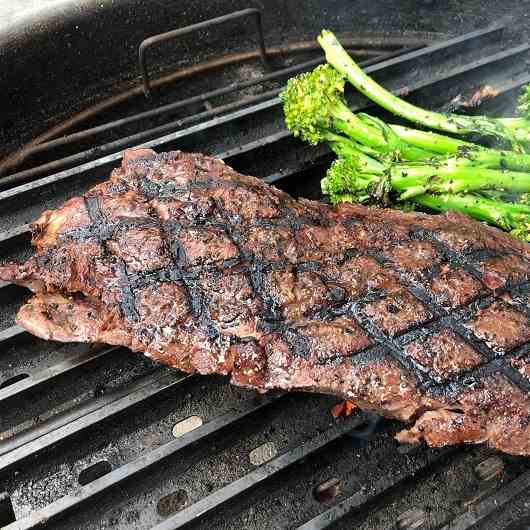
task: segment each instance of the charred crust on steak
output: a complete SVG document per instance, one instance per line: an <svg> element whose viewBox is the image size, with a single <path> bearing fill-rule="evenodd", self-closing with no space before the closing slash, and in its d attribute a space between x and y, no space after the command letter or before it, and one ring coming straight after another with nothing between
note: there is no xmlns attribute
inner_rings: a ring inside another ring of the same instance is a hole
<svg viewBox="0 0 530 530"><path fill-rule="evenodd" d="M363 409L413 423L397 437L410 443L425 440L432 446L483 442L512 454L530 454L530 285L530 246L458 214L431 216L346 204L335 207L302 199L296 200L257 179L237 173L222 162L204 155L176 152L157 154L145 148L126 152L122 164L108 180L56 210L44 212L32 226L36 254L25 263L0 266L0 278L30 287L35 294L19 311L18 322L36 335L51 340L97 342L127 346L173 368L204 374L227 374L234 384L265 391L276 389L329 393L350 400Z"/></svg>

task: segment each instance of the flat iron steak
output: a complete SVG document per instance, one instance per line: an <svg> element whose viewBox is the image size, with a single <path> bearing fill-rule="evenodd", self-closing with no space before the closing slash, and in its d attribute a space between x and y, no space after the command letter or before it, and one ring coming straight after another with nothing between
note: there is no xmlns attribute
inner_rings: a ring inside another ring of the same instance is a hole
<svg viewBox="0 0 530 530"><path fill-rule="evenodd" d="M529 354L530 246L460 215L429 216L346 204L335 207L302 199L297 200L255 178L243 176L216 159L204 155L175 152L157 154L150 150L126 151L122 163L108 181L65 203L62 208L44 213L32 226L36 254L24 264L8 264L0 268L0 278L29 287L35 294L19 311L18 323L40 338L62 341L100 342L128 347L172 367L188 372L229 375L233 384L265 391L273 389L310 391L341 396L364 409L409 422L409 428L396 435L404 443L425 440L430 446L484 442L507 453L530 455L530 359Z"/></svg>

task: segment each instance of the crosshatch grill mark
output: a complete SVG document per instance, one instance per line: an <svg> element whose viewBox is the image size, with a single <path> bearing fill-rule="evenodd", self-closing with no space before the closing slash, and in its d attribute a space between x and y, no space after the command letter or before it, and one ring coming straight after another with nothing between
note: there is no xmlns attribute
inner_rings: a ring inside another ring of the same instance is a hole
<svg viewBox="0 0 530 530"><path fill-rule="evenodd" d="M256 218L253 223L245 223L241 217L237 228L220 200L215 200L215 219L202 218L194 222L163 222L154 210L150 219L126 219L111 223L102 212L97 196L86 195L84 201L92 223L89 227L73 230L61 237L79 240L97 237L102 247L117 231L158 226L171 262L169 267L135 274L128 271L124 261L116 257L123 280L121 306L123 314L133 321L139 317L135 306L135 289L160 281L180 281L185 288L190 308L203 329L213 341L221 333L210 315L206 296L198 281L201 273L209 271L222 273L228 266L238 265L237 271L248 275L254 293L265 310L260 317L261 329L280 333L295 355L308 357L308 344L297 328L291 325L280 315L263 283L264 271L285 270L288 265L287 260L274 261L259 259L252 253L244 252L241 245L247 230L254 228L266 230L277 227L289 228L293 234L304 227L318 226L317 220L298 216L283 204L280 210L283 215L277 218ZM500 355L461 323L476 316L477 307L486 307L493 299L491 293L486 290L464 307L449 309L438 304L431 290L401 270L382 252L362 252L350 249L339 256L328 256L340 262L355 256L370 256L383 266L397 275L399 282L431 315L428 319L414 324L392 337L365 315L362 309L366 302L385 298L385 292L365 293L359 297L345 300L334 306L322 306L306 315L310 321L330 321L338 315L346 315L352 318L367 335L373 345L351 353L356 357L364 352L383 351L399 363L409 373L415 374L421 386L435 393L453 392L470 385L487 374L502 373L519 388L530 391L530 383L510 365L510 360L524 350L526 345ZM404 352L404 347L415 335L418 329L427 332L442 324L453 330L463 341L480 354L484 362L470 369L464 370L448 380L441 382L433 378ZM188 263L179 236L182 227L196 229L218 228L223 231L238 250L237 258L217 263L194 265ZM432 242L440 256L452 265L461 267L480 282L484 276L475 262L503 255L487 249L470 253L455 252L427 230L415 229L410 232L410 239ZM242 183L216 180L202 175L185 188L176 186L172 183L162 185L145 178L140 188L146 199L168 198L198 189L207 191L211 186L228 188L245 187ZM318 262L298 262L295 268L296 273L311 270L320 274L325 283L329 281ZM529 281L507 284L499 290L509 294L528 289ZM530 309L514 297L513 307L530 317ZM431 278L436 277L438 267L434 266L426 273ZM359 223L345 220L343 226L352 229Z"/></svg>

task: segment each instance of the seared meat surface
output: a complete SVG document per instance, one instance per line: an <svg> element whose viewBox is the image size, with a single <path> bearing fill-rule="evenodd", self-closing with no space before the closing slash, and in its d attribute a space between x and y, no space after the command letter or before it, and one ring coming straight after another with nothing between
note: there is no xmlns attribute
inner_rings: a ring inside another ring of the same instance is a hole
<svg viewBox="0 0 530 530"><path fill-rule="evenodd" d="M530 455L530 282L530 247L498 231L458 215L437 216L372 209L357 205L332 206L294 198L254 178L240 175L220 161L207 156L177 152L158 155L149 150L128 151L110 179L55 211L44 212L33 226L36 254L25 263L0 266L0 278L29 287L35 294L19 311L18 322L36 336L61 341L100 342L125 346L185 372L229 374L232 383L264 391L275 389L330 393L352 401L360 407L411 423L397 438L407 442L425 440L432 446L479 441L512 454Z"/></svg>

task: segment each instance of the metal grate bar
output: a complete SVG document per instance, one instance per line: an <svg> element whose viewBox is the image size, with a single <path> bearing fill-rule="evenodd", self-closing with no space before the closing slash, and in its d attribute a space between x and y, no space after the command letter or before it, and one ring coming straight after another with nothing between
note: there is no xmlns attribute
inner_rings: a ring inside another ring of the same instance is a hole
<svg viewBox="0 0 530 530"><path fill-rule="evenodd" d="M319 162L318 160L311 163L307 163L307 165L296 169L292 168L286 169L263 178L264 182L271 184L284 180L296 174L305 169L311 169L316 167L319 163L324 163L325 157Z"/></svg>
<svg viewBox="0 0 530 530"><path fill-rule="evenodd" d="M40 510L35 511L25 518L8 525L5 530L27 530L39 527L44 523L63 516L68 512L81 506L98 495L123 483L138 474L144 472L154 465L159 464L169 457L174 456L179 452L218 433L222 430L235 425L239 421L271 404L282 396L263 397L258 404L253 400L248 400L237 409L214 419L178 439L167 443L156 449L146 453L135 460L82 487L73 494L64 497Z"/></svg>
<svg viewBox="0 0 530 530"><path fill-rule="evenodd" d="M330 527L335 524L342 518L358 508L367 504L396 486L405 482L411 478L417 473L426 469L432 466L447 455L456 451L456 447L450 449L442 450L435 454L429 453L424 461L420 463L411 464L408 469L406 475L395 475L385 476L378 480L367 492L361 491L357 492L309 521L299 526L297 530L319 530Z"/></svg>
<svg viewBox="0 0 530 530"><path fill-rule="evenodd" d="M65 136L42 144L38 144L27 152L31 154L35 154L52 148L69 144L79 140L84 140L96 134L121 127L147 118L170 114L174 110L199 102L206 101L211 98L237 90L231 85L224 89L220 89L173 103L111 122ZM173 128L195 122L252 104L277 96L281 89L275 89L256 95L247 97L237 101L223 105L170 122L164 125ZM240 84L239 88L256 85L268 79L263 79L258 80L252 79ZM0 182L2 186L10 183L9 177L5 177ZM150 129L143 132L149 135L159 129ZM290 75L290 71L284 75ZM22 179L26 178L23 174Z"/></svg>
<svg viewBox="0 0 530 530"><path fill-rule="evenodd" d="M269 81L279 79L293 75L323 63L324 59L320 58L314 60L303 62L287 68L280 69L257 78L252 78L238 83L234 83L222 88L161 106L136 114L74 133L43 143L35 145L26 151L28 156L92 137L99 133L108 131L146 119L163 115L167 115L178 109L188 106L194 103L206 102L215 97L224 95ZM182 119L183 124L213 116L276 96L282 89L271 90L254 96L246 97L232 103L215 107L210 110L196 114ZM366 66L401 55L406 51L422 48L423 44L418 46L387 53L361 62L361 66ZM9 179L5 178L0 181L1 186L9 183Z"/></svg>
<svg viewBox="0 0 530 530"><path fill-rule="evenodd" d="M507 61L510 63L513 61L518 61L525 62L520 58L527 55L530 49L530 45L527 43L492 54L487 57L476 60L470 63L455 68L446 73L433 78L430 84L435 85L445 81L452 81L461 76L465 76L469 81L474 82L473 76L484 67L491 70L495 73L499 72L498 64ZM507 84L504 81L505 74L503 74L503 80L499 87L499 93L506 91ZM425 87L421 83L419 87L413 87L412 90Z"/></svg>
<svg viewBox="0 0 530 530"><path fill-rule="evenodd" d="M499 38L503 27L495 27L475 32L409 53L403 54L398 57L368 67L364 70L378 79L378 74L384 74L386 69L394 69L402 71L407 71L413 68L418 61L425 62L427 56L430 63L434 63L440 55L445 56L449 53L456 54L472 45L477 46L483 45L493 37ZM3 179L3 182L9 182L5 179L24 180L35 177L45 171L54 171L68 164L81 163L93 156L102 154L145 140L146 131L133 135L44 165L11 175ZM256 105L200 124L151 141L147 145L151 147L161 145L243 117L280 105L280 98L274 98L268 102ZM121 152L108 156L63 172L0 193L0 200L52 182L56 182L77 174L85 169L90 169L121 158ZM154 129L150 129L149 135L155 134ZM414 90L411 85L410 90Z"/></svg>
<svg viewBox="0 0 530 530"><path fill-rule="evenodd" d="M450 523L444 526L441 530L466 530L472 528L482 520L489 516L500 509L516 497L530 488L530 472L526 472L503 487L498 491L478 504L474 506L472 510L466 512L459 516Z"/></svg>
<svg viewBox="0 0 530 530"><path fill-rule="evenodd" d="M226 503L247 492L256 486L296 463L318 451L364 422L363 416L353 418L338 425L268 462L239 479L211 494L167 519L153 528L153 530L171 530L184 527L192 522L196 522L209 513L217 509Z"/></svg>
<svg viewBox="0 0 530 530"><path fill-rule="evenodd" d="M87 429L98 423L103 421L188 380L194 376L186 375L179 377L178 373L170 373L166 370L159 370L155 374L142 378L135 383L99 399L90 401L66 413L55 416L33 428L19 434L0 443L0 474L28 458L36 455L45 449Z"/></svg>
<svg viewBox="0 0 530 530"><path fill-rule="evenodd" d="M34 390L39 386L50 382L56 378L76 369L97 359L107 355L120 349L119 347L92 349L77 355L70 355L64 360L50 367L31 374L26 378L0 390L0 407L2 407L4 402L12 398Z"/></svg>
<svg viewBox="0 0 530 530"><path fill-rule="evenodd" d="M18 325L14 325L1 331L0 332L0 344L4 342L27 333L25 329Z"/></svg>
<svg viewBox="0 0 530 530"><path fill-rule="evenodd" d="M0 232L0 244L15 238L29 233L30 229L30 224L28 223Z"/></svg>

